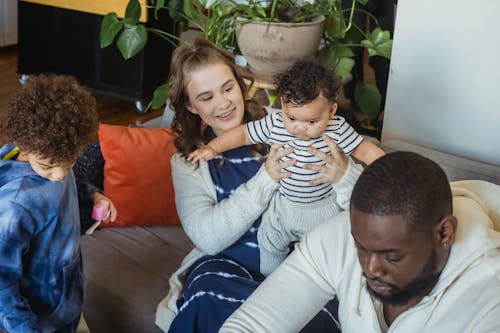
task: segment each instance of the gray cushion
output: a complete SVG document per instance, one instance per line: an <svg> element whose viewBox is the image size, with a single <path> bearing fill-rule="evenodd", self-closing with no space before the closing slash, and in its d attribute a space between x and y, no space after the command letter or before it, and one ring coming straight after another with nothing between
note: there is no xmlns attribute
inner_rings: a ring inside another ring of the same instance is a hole
<svg viewBox="0 0 500 333"><path fill-rule="evenodd" d="M483 180L498 184L500 185L500 167L485 163L438 151L421 146L408 143L396 140L390 140L388 141L383 141L381 148L387 152L396 150L411 151L420 154L433 160L443 168L447 175L450 181L473 179Z"/></svg>
<svg viewBox="0 0 500 333"><path fill-rule="evenodd" d="M128 227L99 229L91 235L82 236L82 250L86 283L86 297L83 312L92 333L162 332L154 325L154 318L157 305L165 296L169 289L168 278L179 266L183 258L193 247L181 227L149 226L151 227Z"/></svg>

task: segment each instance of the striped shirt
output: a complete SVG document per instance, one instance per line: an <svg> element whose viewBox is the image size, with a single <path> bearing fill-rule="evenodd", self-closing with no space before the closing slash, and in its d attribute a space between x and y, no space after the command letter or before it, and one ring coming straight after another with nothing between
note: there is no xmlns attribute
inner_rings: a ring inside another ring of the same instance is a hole
<svg viewBox="0 0 500 333"><path fill-rule="evenodd" d="M291 176L280 180L280 193L292 202L307 203L318 201L330 195L332 190L331 184L321 184L313 186L308 183L312 180L318 178L319 172L304 169L304 164L312 164L325 165L324 161L311 154L307 149L311 146L325 153L329 153L330 149L321 137L304 140L297 138L288 132L284 126L281 112L275 112L259 120L247 123L247 132L252 142L256 143L279 144L294 148L294 152L282 158L283 162L294 158L297 162L292 166L285 169L290 172ZM335 143L343 150L346 155L350 155L357 146L363 141L363 137L356 132L345 120L343 117L335 115L328 123L325 134L332 138Z"/></svg>

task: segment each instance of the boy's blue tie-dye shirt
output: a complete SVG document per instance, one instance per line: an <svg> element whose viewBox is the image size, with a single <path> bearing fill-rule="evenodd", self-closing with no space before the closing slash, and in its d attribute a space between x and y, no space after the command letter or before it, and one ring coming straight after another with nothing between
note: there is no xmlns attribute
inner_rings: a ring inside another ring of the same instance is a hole
<svg viewBox="0 0 500 333"><path fill-rule="evenodd" d="M79 318L83 299L83 278L79 237L80 233L78 201L74 176L71 171L64 180L56 182L40 177L33 171L28 163L4 159L15 146L6 144L0 150L0 330L5 330L11 333L20 332L61 332L61 328L70 324Z"/></svg>

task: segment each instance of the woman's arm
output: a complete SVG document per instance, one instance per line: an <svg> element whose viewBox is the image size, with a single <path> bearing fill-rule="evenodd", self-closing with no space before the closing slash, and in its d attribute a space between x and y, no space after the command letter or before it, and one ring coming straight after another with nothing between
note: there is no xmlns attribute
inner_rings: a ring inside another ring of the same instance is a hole
<svg viewBox="0 0 500 333"><path fill-rule="evenodd" d="M185 231L195 245L203 251L209 254L215 254L223 250L232 244L244 234L267 207L272 196L279 187L277 179L288 176L288 173L280 173L280 170L295 162L278 163L279 158L290 153L289 149L279 151L278 147L273 147L270 152L268 160L251 179L237 188L229 198L217 202L215 190L207 164L203 163L196 169L179 154L175 154L171 160L173 181L174 185L177 211Z"/></svg>

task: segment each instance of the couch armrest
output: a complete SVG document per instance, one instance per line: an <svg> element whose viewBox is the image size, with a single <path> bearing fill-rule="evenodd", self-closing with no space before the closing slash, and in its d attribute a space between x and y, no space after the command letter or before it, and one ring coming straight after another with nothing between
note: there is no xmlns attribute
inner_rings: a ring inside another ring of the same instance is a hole
<svg viewBox="0 0 500 333"><path fill-rule="evenodd" d="M446 173L450 181L472 179L483 180L498 184L500 185L500 167L482 162L458 156L417 145L397 140L388 140L382 142L381 148L386 152L398 150L411 151L422 155L431 159L440 165Z"/></svg>

